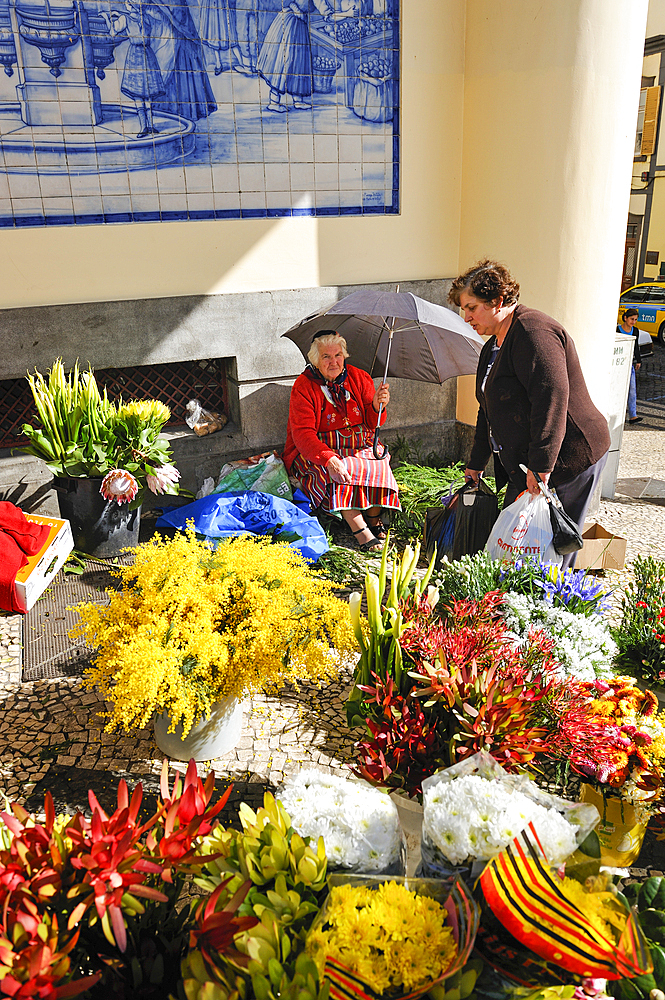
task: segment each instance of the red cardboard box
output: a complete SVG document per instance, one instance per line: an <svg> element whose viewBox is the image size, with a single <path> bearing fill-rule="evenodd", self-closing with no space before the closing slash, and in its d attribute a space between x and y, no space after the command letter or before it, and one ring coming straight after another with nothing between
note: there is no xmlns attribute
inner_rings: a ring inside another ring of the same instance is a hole
<svg viewBox="0 0 665 1000"><path fill-rule="evenodd" d="M50 530L43 545L35 555L28 557L28 563L20 569L16 577L16 588L18 601L23 607L24 612L29 611L61 568L74 546L70 523L66 520L30 514L26 514L26 520L30 522L49 526Z"/></svg>

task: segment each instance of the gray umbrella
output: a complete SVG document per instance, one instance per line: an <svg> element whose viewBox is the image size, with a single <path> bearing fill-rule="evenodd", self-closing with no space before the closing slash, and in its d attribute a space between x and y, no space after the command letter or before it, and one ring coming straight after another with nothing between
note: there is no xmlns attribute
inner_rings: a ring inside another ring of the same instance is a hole
<svg viewBox="0 0 665 1000"><path fill-rule="evenodd" d="M306 358L314 336L322 330L333 329L345 338L352 363L375 377L394 377L441 384L451 377L475 373L483 340L453 311L420 298L408 292L386 292L361 289L342 299L329 308L306 318L282 335L294 342Z"/></svg>

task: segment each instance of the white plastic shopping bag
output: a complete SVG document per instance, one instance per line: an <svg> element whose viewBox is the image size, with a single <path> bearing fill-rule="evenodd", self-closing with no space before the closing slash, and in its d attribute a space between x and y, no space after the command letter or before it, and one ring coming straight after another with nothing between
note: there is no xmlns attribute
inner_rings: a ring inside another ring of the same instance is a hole
<svg viewBox="0 0 665 1000"><path fill-rule="evenodd" d="M522 557L540 558L544 562L561 565L563 557L556 552L552 543L553 533L547 499L541 494L534 496L525 491L510 505L502 511L492 529L485 548L493 558L509 561Z"/></svg>

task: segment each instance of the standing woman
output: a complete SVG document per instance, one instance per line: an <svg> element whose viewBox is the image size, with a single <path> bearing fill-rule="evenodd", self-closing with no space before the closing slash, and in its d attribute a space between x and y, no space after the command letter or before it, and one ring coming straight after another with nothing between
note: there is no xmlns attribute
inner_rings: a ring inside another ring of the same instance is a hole
<svg viewBox="0 0 665 1000"><path fill-rule="evenodd" d="M291 392L286 444L283 457L287 470L299 480L312 505L346 521L360 549L367 551L381 548L387 532L381 520L381 507L400 509L397 487L386 452L381 460L374 460L372 448L374 432L379 423L379 407L383 405L382 424L390 397L388 384L381 384L377 390L369 374L347 363L346 341L333 330L323 330L313 339L305 371L296 379Z"/></svg>
<svg viewBox="0 0 665 1000"><path fill-rule="evenodd" d="M582 530L588 506L607 460L610 438L607 421L591 400L572 338L556 320L519 302L519 286L506 267L494 261L483 260L453 281L448 301L462 308L465 320L481 335L489 337L480 354L476 382L476 396L480 405L473 446L465 475L476 482L494 452L497 487L507 484L506 505L512 503L524 489L537 496L539 489L534 473L555 489L567 513ZM563 557L563 567L574 565L576 552ZM520 469L520 463L529 468L526 476Z"/></svg>
<svg viewBox="0 0 665 1000"><path fill-rule="evenodd" d="M230 50L238 47L238 41L235 29L236 25L234 12L229 10L229 0L202 0L197 6L199 34L204 45L212 51L214 62L214 72L217 77L224 71L223 53L229 53L231 63Z"/></svg>

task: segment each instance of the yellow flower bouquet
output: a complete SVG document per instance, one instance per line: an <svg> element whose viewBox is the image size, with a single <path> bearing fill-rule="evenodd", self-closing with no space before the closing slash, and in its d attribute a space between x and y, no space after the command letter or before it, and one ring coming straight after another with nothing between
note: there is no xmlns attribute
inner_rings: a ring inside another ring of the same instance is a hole
<svg viewBox="0 0 665 1000"><path fill-rule="evenodd" d="M412 1000L425 994L463 968L473 947L479 920L479 909L462 882L451 884L436 880L339 875L331 877L329 896L317 922L308 935L306 949L317 965L320 977L329 981L331 999L352 996L362 1000L384 997L394 1000Z"/></svg>
<svg viewBox="0 0 665 1000"><path fill-rule="evenodd" d="M332 584L313 575L299 553L287 545L247 535L220 543L215 551L189 531L167 540L157 536L136 548L134 564L117 570L121 588L111 593L108 606L92 603L79 605L80 620L71 633L97 647L92 666L85 674L85 684L97 687L112 705L106 730L144 728L154 713L167 712L171 719L171 731L180 723L185 736L196 722L209 715L214 703L301 679L317 682L334 675L341 657L357 648L345 604L331 593Z"/></svg>

